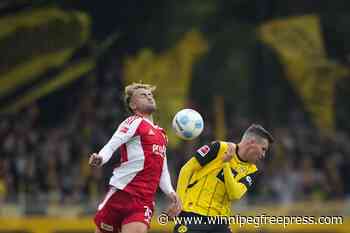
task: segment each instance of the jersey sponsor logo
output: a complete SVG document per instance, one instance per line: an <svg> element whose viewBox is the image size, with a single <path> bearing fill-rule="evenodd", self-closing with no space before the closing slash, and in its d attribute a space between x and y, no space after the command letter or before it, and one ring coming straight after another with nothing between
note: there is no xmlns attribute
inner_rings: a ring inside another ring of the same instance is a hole
<svg viewBox="0 0 350 233"><path fill-rule="evenodd" d="M101 222L100 227L102 229L106 231L108 231L113 232L114 228L112 225L107 224L103 222Z"/></svg>
<svg viewBox="0 0 350 233"><path fill-rule="evenodd" d="M157 154L164 158L166 153L166 147L165 145L161 145L153 144L152 151L155 154Z"/></svg>
<svg viewBox="0 0 350 233"><path fill-rule="evenodd" d="M249 176L248 175L245 179L250 187L251 185L252 187L253 182L252 178Z"/></svg>
<svg viewBox="0 0 350 233"><path fill-rule="evenodd" d="M123 133L127 133L129 129L130 128L124 126L120 128L119 132Z"/></svg>
<svg viewBox="0 0 350 233"><path fill-rule="evenodd" d="M206 153L207 155L210 150L210 147L206 145L203 146L196 151L203 157L205 157Z"/></svg>

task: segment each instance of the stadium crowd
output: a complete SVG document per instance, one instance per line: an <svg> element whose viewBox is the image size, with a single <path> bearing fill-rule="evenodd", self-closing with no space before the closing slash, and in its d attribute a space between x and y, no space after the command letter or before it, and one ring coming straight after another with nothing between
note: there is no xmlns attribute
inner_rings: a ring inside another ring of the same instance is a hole
<svg viewBox="0 0 350 233"><path fill-rule="evenodd" d="M3 115L0 124L1 152L0 161L0 202L16 203L23 201L34 203L95 203L101 196L115 161L109 163L106 170L93 170L88 167L88 155L105 144L125 115L120 96L122 88L115 85L113 79L115 74L109 73L103 81L81 87L79 93L76 107L72 107L63 120L56 122L53 118L51 123L43 125L40 109L35 103L16 115ZM257 182L256 189L248 195L248 201L252 203L256 201L283 203L287 204L295 201L312 200L329 200L346 198L350 193L350 185L345 178L349 176L350 164L346 157L350 152L350 139L347 134L340 132L331 137L321 137L317 130L306 124L296 112L287 127L271 129L277 141L271 148L265 162L260 165L263 172ZM176 149L168 151L169 167L174 185L181 167L190 156L193 151L201 142L194 142L184 144ZM243 129L252 122L245 118L234 117L228 120L229 138L238 140ZM207 122L202 136L204 141L214 140L212 126ZM56 106L57 112L60 106Z"/></svg>

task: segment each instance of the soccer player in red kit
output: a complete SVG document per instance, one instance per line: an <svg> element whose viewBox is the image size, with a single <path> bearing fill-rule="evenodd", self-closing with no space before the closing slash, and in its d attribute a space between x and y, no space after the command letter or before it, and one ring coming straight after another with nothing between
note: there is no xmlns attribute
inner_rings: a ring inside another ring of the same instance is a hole
<svg viewBox="0 0 350 233"><path fill-rule="evenodd" d="M156 103L152 93L156 87L147 84L137 83L133 83L125 88L125 102L132 115L122 122L107 144L97 153L90 154L89 164L94 167L99 167L106 163L117 149L120 148L121 162L119 166L115 168L109 182L110 188L102 201L99 205L94 220L96 225L96 229L95 233L109 233L113 232L132 233L147 233L153 213L155 194L158 187L169 197L172 202L169 209L169 215L173 216L179 213L181 209L181 205L180 200L177 195L172 186L167 164L166 153L167 138L164 130L153 123L152 113L156 110Z"/></svg>

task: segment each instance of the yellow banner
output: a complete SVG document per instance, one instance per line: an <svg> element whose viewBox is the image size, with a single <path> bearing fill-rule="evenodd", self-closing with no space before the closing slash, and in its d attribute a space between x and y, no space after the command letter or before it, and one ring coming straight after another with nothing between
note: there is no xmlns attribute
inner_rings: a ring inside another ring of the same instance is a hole
<svg viewBox="0 0 350 233"><path fill-rule="evenodd" d="M281 58L281 60L285 67L287 77L304 103L305 107L310 113L315 124L324 132L329 132L333 131L334 125L334 89L337 79L347 74L348 70L344 67L332 62L327 59L321 35L319 17L315 15L308 15L306 16L293 17L282 20L276 20L263 24L260 28L260 34L264 42L276 49Z"/></svg>
<svg viewBox="0 0 350 233"><path fill-rule="evenodd" d="M0 75L0 87L1 85L0 93L0 97L4 96L14 90L20 86L33 81L37 79L39 76L50 68L54 67L58 67L66 62L70 58L74 51L74 48L64 49L64 50L47 54L43 54L39 57L34 57L29 61L25 63L21 64L14 67L10 71L5 74Z"/></svg>
<svg viewBox="0 0 350 233"><path fill-rule="evenodd" d="M13 113L17 111L30 104L36 100L50 93L63 87L69 83L79 78L84 77L83 75L86 74L95 68L95 63L94 59L85 59L78 63L72 64L59 74L48 81L42 84L37 85L32 88L9 105L2 109L0 109L0 112L5 113Z"/></svg>
<svg viewBox="0 0 350 233"><path fill-rule="evenodd" d="M178 139L171 129L170 131L172 119L176 112L185 107L188 95L188 92L192 77L192 69L193 65L199 57L207 51L208 47L207 41L199 31L192 31L185 34L183 38L172 48L159 54L155 54L152 50L147 48L143 49L134 57L128 57L125 62L124 67L124 81L125 85L135 82L141 82L156 85L157 89L155 93L159 110L156 115L158 125L167 129L170 145L174 146L178 143Z"/></svg>
<svg viewBox="0 0 350 233"><path fill-rule="evenodd" d="M48 7L32 10L26 10L22 12L0 18L0 48L5 48L7 45L7 50L2 52L8 54L3 58L4 62L0 64L0 97L5 96L14 91L21 86L32 83L51 68L58 67L64 64L72 55L75 51L86 43L90 35L90 17L86 14L79 11L65 11L58 8ZM54 24L61 25L60 32L66 36L63 37L55 37L55 30L50 30ZM25 38L27 46L23 47L23 41L17 38Z"/></svg>

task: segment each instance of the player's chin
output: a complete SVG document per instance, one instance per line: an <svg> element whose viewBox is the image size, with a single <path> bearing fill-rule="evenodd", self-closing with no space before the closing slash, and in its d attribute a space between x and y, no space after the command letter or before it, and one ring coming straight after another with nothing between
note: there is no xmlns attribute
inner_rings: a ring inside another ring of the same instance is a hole
<svg viewBox="0 0 350 233"><path fill-rule="evenodd" d="M256 163L264 160L264 158L262 157L258 157L257 156Z"/></svg>
<svg viewBox="0 0 350 233"><path fill-rule="evenodd" d="M256 157L253 161L254 164L258 163L258 162L262 160L258 157Z"/></svg>
<svg viewBox="0 0 350 233"><path fill-rule="evenodd" d="M154 113L157 109L156 106L150 106L146 108L145 111L146 112L149 114L150 114Z"/></svg>
<svg viewBox="0 0 350 233"><path fill-rule="evenodd" d="M149 107L149 111L152 113L156 111L157 110L157 106L154 104L155 105L150 105Z"/></svg>

